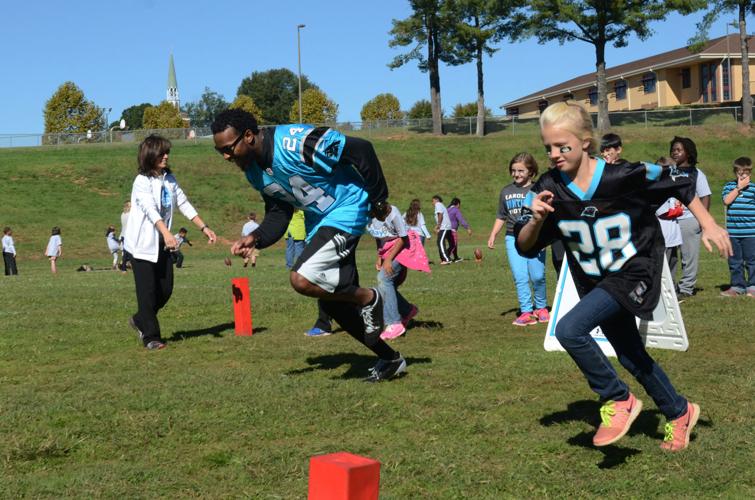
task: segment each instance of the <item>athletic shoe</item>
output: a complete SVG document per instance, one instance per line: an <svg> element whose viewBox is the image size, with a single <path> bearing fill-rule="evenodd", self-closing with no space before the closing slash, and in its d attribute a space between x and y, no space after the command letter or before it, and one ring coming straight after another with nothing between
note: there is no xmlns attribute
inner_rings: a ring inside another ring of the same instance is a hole
<svg viewBox="0 0 755 500"><path fill-rule="evenodd" d="M700 413L700 408L698 404L688 402L686 413L677 419L667 422L664 429L665 433L664 439L661 448L668 451L680 451L684 449L688 446L691 432L698 420Z"/></svg>
<svg viewBox="0 0 755 500"><path fill-rule="evenodd" d="M151 350L160 350L165 348L166 346L163 342L155 340L154 341L150 341L145 347L146 349Z"/></svg>
<svg viewBox="0 0 755 500"><path fill-rule="evenodd" d="M406 360L398 353L398 359L388 361L388 360L379 359L376 365L370 369L369 375L363 380L366 382L378 382L396 377L406 371Z"/></svg>
<svg viewBox="0 0 755 500"><path fill-rule="evenodd" d="M626 401L608 401L600 408L601 424L593 438L593 444L596 446L605 446L613 443L617 441L625 435L633 422L639 414L642 408L642 401L638 399L631 393Z"/></svg>
<svg viewBox="0 0 755 500"><path fill-rule="evenodd" d="M755 298L755 291L748 291L746 294L747 297L750 297Z"/></svg>
<svg viewBox="0 0 755 500"><path fill-rule="evenodd" d="M380 335L381 340L392 340L404 334L407 331L402 323L395 323L397 324L392 324L386 327L384 331Z"/></svg>
<svg viewBox="0 0 755 500"><path fill-rule="evenodd" d="M419 310L415 305L411 305L411 308L407 315L401 318L401 323L402 323L404 327L408 326L409 322L418 314Z"/></svg>
<svg viewBox="0 0 755 500"><path fill-rule="evenodd" d="M332 334L332 332L320 329L321 328L314 327L304 333L306 336L311 337L317 337L328 336Z"/></svg>
<svg viewBox="0 0 755 500"><path fill-rule="evenodd" d="M371 288L375 295L375 297L371 303L361 308L361 316L362 316L365 328L365 333L369 335L377 332L382 329L383 317L383 301L377 289Z"/></svg>
<svg viewBox="0 0 755 500"><path fill-rule="evenodd" d="M455 263L462 262L463 260L463 258L459 257L455 258L454 258L452 262Z"/></svg>
<svg viewBox="0 0 755 500"><path fill-rule="evenodd" d="M139 329L134 320L132 316L128 319L128 323L131 328L137 332L139 339L139 340L143 340L143 332Z"/></svg>
<svg viewBox="0 0 755 500"><path fill-rule="evenodd" d="M549 311L545 308L540 308L542 309L537 309L533 311L533 313L539 323L545 323L549 322L550 318Z"/></svg>
<svg viewBox="0 0 755 500"><path fill-rule="evenodd" d="M538 320L531 312L524 312L512 322L513 325L518 326L525 326L537 324Z"/></svg>
<svg viewBox="0 0 755 500"><path fill-rule="evenodd" d="M720 296L727 297L736 297L744 294L740 292L737 292L734 288L730 288L726 290L721 292L720 291Z"/></svg>

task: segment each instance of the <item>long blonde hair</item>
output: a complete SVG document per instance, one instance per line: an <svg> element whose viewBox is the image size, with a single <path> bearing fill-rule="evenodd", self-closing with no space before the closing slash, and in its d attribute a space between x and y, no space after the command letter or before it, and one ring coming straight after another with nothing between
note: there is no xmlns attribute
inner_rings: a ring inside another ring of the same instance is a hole
<svg viewBox="0 0 755 500"><path fill-rule="evenodd" d="M597 150L598 145L593 133L592 119L583 106L573 102L557 102L547 107L541 115L539 121L541 130L547 126L553 126L571 133L581 140L589 140L589 144L587 150L588 154L593 155Z"/></svg>

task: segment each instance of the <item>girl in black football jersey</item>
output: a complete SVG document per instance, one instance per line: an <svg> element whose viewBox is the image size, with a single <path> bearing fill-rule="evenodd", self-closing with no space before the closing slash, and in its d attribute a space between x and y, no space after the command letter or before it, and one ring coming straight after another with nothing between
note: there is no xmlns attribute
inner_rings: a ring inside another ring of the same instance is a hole
<svg viewBox="0 0 755 500"><path fill-rule="evenodd" d="M546 151L554 167L540 178L525 201L523 216L516 225L517 248L523 256L530 257L558 238L567 248L566 255L581 301L558 322L555 335L585 376L591 389L599 395L603 404L600 410L601 424L593 439L594 446L604 446L615 442L624 436L642 408L642 402L633 395L590 334L598 325L614 349L619 361L639 382L668 420L661 448L675 452L687 448L690 434L700 414L700 407L678 394L665 373L646 351L637 327L635 316L649 320L660 295L660 284L664 246L654 214L655 207L671 196L683 201L699 220L703 230L702 240L708 250L715 244L722 255L731 255L731 246L727 233L718 226L696 196L688 178L675 171L644 163L606 164L604 160L592 157L595 150L591 118L578 104L562 102L549 106L540 117L541 135Z"/></svg>

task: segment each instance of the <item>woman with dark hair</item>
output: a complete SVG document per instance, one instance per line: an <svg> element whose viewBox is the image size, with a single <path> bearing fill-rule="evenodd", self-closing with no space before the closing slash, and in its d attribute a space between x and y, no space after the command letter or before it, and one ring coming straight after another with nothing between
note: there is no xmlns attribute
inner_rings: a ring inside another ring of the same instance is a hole
<svg viewBox="0 0 755 500"><path fill-rule="evenodd" d="M678 284L678 297L682 299L694 296L698 270L701 235L701 225L687 207L684 207L684 213L676 219L682 232L682 244L680 249L682 265L682 274ZM679 171L690 178L696 189L696 193L706 210L709 210L711 191L704 173L697 167L698 157L696 145L690 138L675 136L670 143L670 155Z"/></svg>
<svg viewBox="0 0 755 500"><path fill-rule="evenodd" d="M131 208L124 237L124 248L130 254L136 289L138 312L129 319L129 325L137 331L144 347L150 350L158 350L166 347L161 337L157 313L168 301L173 291L173 262L169 253L177 249L178 244L170 229L173 221L174 207L196 225L212 244L216 241L216 235L202 220L178 184L168 166L171 142L157 135L150 135L140 144L138 156L138 173L133 184L131 196Z"/></svg>
<svg viewBox="0 0 755 500"><path fill-rule="evenodd" d="M458 255L458 235L457 233L459 226L463 226L471 237L472 232L470 227L463 215L460 206L461 203L459 198L454 197L447 209L451 225L451 238L452 246L450 250L452 257L452 262L459 262L462 260Z"/></svg>

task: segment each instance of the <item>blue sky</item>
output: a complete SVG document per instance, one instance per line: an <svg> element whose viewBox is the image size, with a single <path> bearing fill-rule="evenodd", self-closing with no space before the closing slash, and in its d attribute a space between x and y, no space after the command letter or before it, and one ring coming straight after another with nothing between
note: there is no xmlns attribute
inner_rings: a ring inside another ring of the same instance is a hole
<svg viewBox="0 0 755 500"><path fill-rule="evenodd" d="M232 100L242 79L253 72L282 67L297 71L296 25L302 22L302 71L339 105L339 121L358 121L362 104L379 93L390 92L398 97L404 110L419 99L429 99L429 78L412 63L392 71L386 65L401 51L387 47L392 19L403 19L411 13L406 0L358 1L289 2L164 0L68 1L39 0L5 3L0 21L0 45L4 49L0 87L0 134L41 133L44 127L43 110L45 102L63 81L73 81L100 107L111 108L110 121L117 119L124 108L144 102L158 103L165 98L169 55L174 54L181 103L198 100L206 86ZM533 41L502 45L494 56L485 60L486 105L498 114L500 104L545 87L594 70L594 46L580 42L540 45ZM643 43L633 39L628 48L607 50L607 64L611 66L686 45L701 14L686 17L670 16L665 22L653 24L655 34ZM442 107L449 113L455 104L476 100L476 77L473 63L460 67L441 67ZM725 20L720 20L711 31L711 38L725 34Z"/></svg>

